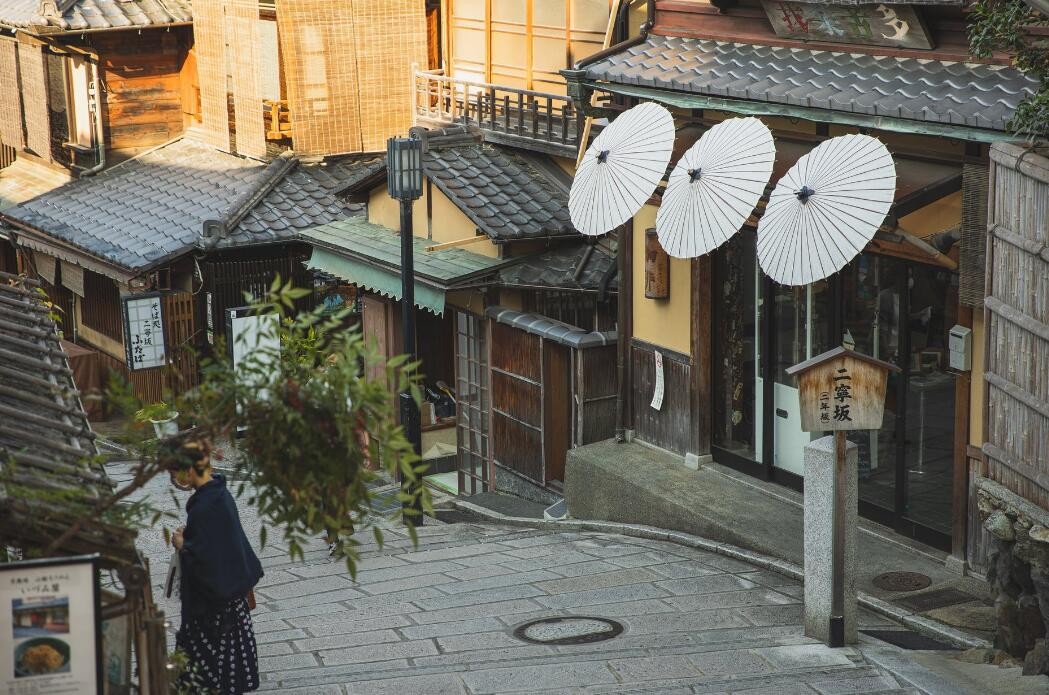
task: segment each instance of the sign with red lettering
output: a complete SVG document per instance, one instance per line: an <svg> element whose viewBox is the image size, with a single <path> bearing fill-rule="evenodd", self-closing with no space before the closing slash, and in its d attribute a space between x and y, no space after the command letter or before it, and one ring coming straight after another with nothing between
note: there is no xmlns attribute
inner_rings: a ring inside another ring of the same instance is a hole
<svg viewBox="0 0 1049 695"><path fill-rule="evenodd" d="M891 4L863 5L834 5L818 3L792 2L784 0L762 0L762 4L777 36L810 41L845 43L919 49L932 49L934 45L929 33L916 9L908 5Z"/></svg>

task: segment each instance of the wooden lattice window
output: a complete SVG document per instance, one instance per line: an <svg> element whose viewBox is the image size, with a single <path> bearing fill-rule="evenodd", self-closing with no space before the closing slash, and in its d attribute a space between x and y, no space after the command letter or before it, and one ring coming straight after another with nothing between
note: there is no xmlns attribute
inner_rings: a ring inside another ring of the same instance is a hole
<svg viewBox="0 0 1049 695"><path fill-rule="evenodd" d="M471 495L491 489L489 458L489 396L487 351L484 320L470 314L459 312L457 316L456 346L457 443L459 467L458 486L460 494Z"/></svg>

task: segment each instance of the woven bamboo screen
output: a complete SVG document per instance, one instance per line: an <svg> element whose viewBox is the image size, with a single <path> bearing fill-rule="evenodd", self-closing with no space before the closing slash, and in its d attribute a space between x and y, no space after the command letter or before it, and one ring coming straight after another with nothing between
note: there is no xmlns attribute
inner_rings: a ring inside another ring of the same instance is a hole
<svg viewBox="0 0 1049 695"><path fill-rule="evenodd" d="M414 85L411 66L425 67L428 63L426 22L424 3L417 0L372 0L365 2L357 0L352 5L354 15L356 52L360 106L362 151L384 151L388 137L406 134L413 121L413 107Z"/></svg>
<svg viewBox="0 0 1049 695"><path fill-rule="evenodd" d="M987 236L988 196L988 166L980 164L964 164L963 168L962 191L962 212L959 275L960 279L959 296L961 302L967 306L978 307L982 305L984 296L986 272L985 267Z"/></svg>
<svg viewBox="0 0 1049 695"><path fill-rule="evenodd" d="M0 101L0 140L5 145L21 150L25 146L23 128L21 96L18 86L18 74L17 47L15 42L6 40L0 42L0 91L7 97Z"/></svg>
<svg viewBox="0 0 1049 695"><path fill-rule="evenodd" d="M194 0L193 6L194 22L194 35L200 90L202 126L205 141L226 152L231 149L227 92L227 66L224 0Z"/></svg>
<svg viewBox="0 0 1049 695"><path fill-rule="evenodd" d="M26 132L26 148L47 161L51 161L50 132L50 117L48 105L48 95L43 48L19 43L18 50L19 70L21 81L24 104Z"/></svg>
<svg viewBox="0 0 1049 695"><path fill-rule="evenodd" d="M266 156L266 136L261 91L260 59L261 41L258 0L228 0L226 18L227 38L232 46L229 52L236 135L236 150L240 154L261 159Z"/></svg>
<svg viewBox="0 0 1049 695"><path fill-rule="evenodd" d="M277 0L277 14L295 149L301 153L319 155L384 149L387 137L405 133L412 124L412 64L426 65L427 58L424 4L418 0Z"/></svg>
<svg viewBox="0 0 1049 695"><path fill-rule="evenodd" d="M1049 508L1049 329L1049 158L1009 143L996 143L991 150L993 188L989 214L992 225L990 254L992 259L990 291L985 300L989 344L984 367L988 402L987 441L982 448L987 458L988 476L1036 504Z"/></svg>

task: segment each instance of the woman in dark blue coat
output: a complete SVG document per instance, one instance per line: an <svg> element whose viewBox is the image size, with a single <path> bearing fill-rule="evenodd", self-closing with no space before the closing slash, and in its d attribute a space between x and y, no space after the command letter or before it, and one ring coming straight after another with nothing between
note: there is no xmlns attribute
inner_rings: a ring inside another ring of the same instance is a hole
<svg viewBox="0 0 1049 695"><path fill-rule="evenodd" d="M170 445L169 458L173 483L196 490L186 504L187 524L173 534L172 543L178 552L181 571L181 624L175 643L188 657L187 673L184 679L194 692L236 695L257 689L259 683L256 645L247 597L263 574L260 561L251 547L240 522L235 502L222 475L213 472L210 462L210 445L206 440L186 439Z"/></svg>

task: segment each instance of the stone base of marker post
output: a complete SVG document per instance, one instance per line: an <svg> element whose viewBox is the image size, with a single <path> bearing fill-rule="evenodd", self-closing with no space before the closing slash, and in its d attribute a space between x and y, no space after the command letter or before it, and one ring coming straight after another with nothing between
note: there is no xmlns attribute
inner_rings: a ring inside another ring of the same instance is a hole
<svg viewBox="0 0 1049 695"><path fill-rule="evenodd" d="M806 636L828 643L830 636L829 624L833 605L833 527L834 505L835 445L834 436L827 436L805 445L804 458L805 467L804 522L804 632ZM856 611L857 597L855 578L857 538L857 474L858 448L850 441L846 449L846 488L837 496L844 502L844 610L845 644L857 643Z"/></svg>

